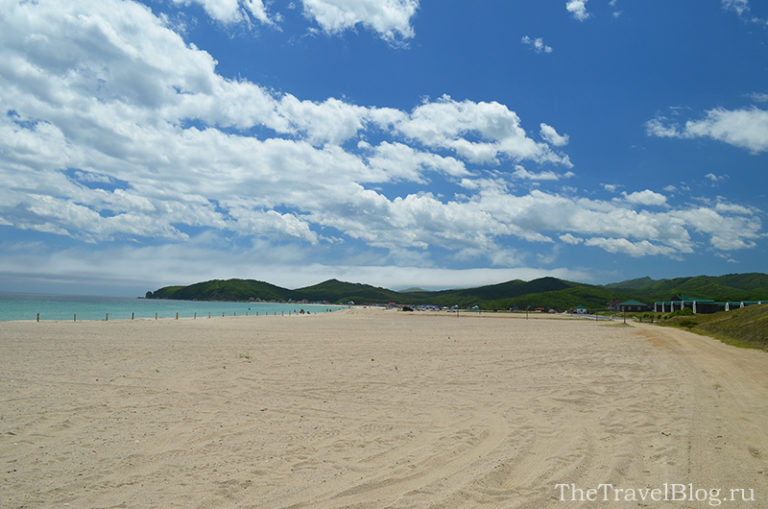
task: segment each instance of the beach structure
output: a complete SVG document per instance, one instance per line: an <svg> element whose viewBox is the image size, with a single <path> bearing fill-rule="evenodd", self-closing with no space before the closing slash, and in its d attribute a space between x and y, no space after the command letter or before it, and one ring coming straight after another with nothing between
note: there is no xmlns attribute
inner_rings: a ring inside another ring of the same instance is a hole
<svg viewBox="0 0 768 509"><path fill-rule="evenodd" d="M629 300L621 302L616 305L616 310L626 312L637 312L646 311L650 308L647 304L634 300Z"/></svg>
<svg viewBox="0 0 768 509"><path fill-rule="evenodd" d="M746 300L732 301L716 301L712 299L707 299L694 297L690 297L678 294L666 301L656 301L653 306L654 312L663 312L679 310L690 308L694 314L704 314L713 313L721 311L729 311L732 309L761 304L763 301L750 301Z"/></svg>

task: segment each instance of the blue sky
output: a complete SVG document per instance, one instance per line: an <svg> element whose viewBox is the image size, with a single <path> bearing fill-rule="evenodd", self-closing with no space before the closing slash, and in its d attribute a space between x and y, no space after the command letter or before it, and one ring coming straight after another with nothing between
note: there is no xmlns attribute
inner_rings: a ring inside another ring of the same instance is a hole
<svg viewBox="0 0 768 509"><path fill-rule="evenodd" d="M550 275L582 282L605 283L645 276L657 277L766 271L768 175L768 5L750 0L575 0L454 2L431 0L86 0L25 2L0 0L0 287L7 291L138 295L161 286L232 277L262 279L291 289L334 278L394 288L471 286Z"/></svg>

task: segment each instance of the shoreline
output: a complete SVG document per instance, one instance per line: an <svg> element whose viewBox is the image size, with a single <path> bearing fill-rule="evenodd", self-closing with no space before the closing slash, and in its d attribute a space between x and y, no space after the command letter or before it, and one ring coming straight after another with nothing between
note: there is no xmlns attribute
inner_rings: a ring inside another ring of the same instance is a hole
<svg viewBox="0 0 768 509"><path fill-rule="evenodd" d="M237 302L211 301L155 300L119 298L85 298L60 296L59 298L39 299L0 300L0 324L12 321L57 321L61 322L76 321L106 321L139 319L170 318L203 318L219 316L237 316L253 314L298 313L302 309L308 312L325 312L331 309L335 310L342 309L347 306L303 303Z"/></svg>

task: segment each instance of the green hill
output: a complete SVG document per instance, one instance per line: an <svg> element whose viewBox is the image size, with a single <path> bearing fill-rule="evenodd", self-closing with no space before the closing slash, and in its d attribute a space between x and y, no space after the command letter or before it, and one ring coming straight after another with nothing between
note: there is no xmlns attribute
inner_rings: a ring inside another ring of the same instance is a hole
<svg viewBox="0 0 768 509"><path fill-rule="evenodd" d="M546 277L528 281L516 280L473 288L432 291L417 290L400 292L365 284L345 282L333 279L314 285L293 290L279 287L262 281L238 279L208 281L186 286L168 286L146 294L148 298L158 298L192 300L232 300L295 301L304 300L316 302L346 303L350 301L373 304L395 302L401 304L471 307L476 305L485 309L498 309L536 307L552 308L563 310L582 305L590 309L606 309L610 301L634 299L651 304L656 300L667 300L675 294L719 300L768 300L768 275L759 273L718 276L702 276L655 280L643 278L603 286L567 281L552 277Z"/></svg>
<svg viewBox="0 0 768 509"><path fill-rule="evenodd" d="M431 304L446 306L470 307L476 305L488 309L507 309L512 307L523 309L529 306L535 308L540 307L564 310L580 305L593 309L606 307L606 303L619 296L624 297L623 292L606 289L600 286L590 285L562 280L550 276L530 281L514 280L503 283L473 288L409 294L410 302L417 304Z"/></svg>
<svg viewBox="0 0 768 509"><path fill-rule="evenodd" d="M394 301L397 302L401 300L402 294L395 291L363 284L343 282L335 279L332 279L312 286L298 289L293 292L298 297L294 300L303 299L311 301L319 301L340 302L345 303L351 301L358 303L368 302L373 303L386 303Z"/></svg>
<svg viewBox="0 0 768 509"><path fill-rule="evenodd" d="M187 300L245 301L252 300L277 301L284 301L292 298L293 292L289 290L261 281L236 279L228 280L214 280L197 283L187 286L168 286L147 294L147 298L153 298Z"/></svg>
<svg viewBox="0 0 768 509"><path fill-rule="evenodd" d="M646 276L644 277L617 283L613 283L605 285L606 288L622 289L643 290L653 287L658 282Z"/></svg>
<svg viewBox="0 0 768 509"><path fill-rule="evenodd" d="M597 286L566 281L550 277L529 281L517 280L474 288L436 291L422 291L400 292L364 284L344 282L334 279L310 286L293 290L286 289L260 281L237 279L208 281L185 286L169 286L147 293L147 298L156 298L190 300L232 300L236 301L259 300L272 301L303 300L321 302L345 303L352 301L359 303L373 303L428 304L441 306L480 307L493 309L514 307L523 308L527 306L566 309L582 304L591 308L601 308L621 292Z"/></svg>
<svg viewBox="0 0 768 509"><path fill-rule="evenodd" d="M606 288L629 292L648 301L659 300L667 300L675 294L682 294L688 296L713 299L717 301L736 300L759 300L768 298L768 274L756 273L747 273L745 274L731 274L720 276L706 276L684 277L671 279L653 280L649 278L643 278L606 285Z"/></svg>

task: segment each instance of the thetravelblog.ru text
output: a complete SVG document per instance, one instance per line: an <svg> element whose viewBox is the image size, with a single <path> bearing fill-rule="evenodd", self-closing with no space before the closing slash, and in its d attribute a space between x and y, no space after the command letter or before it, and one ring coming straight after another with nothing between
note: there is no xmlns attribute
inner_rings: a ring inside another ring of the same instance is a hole
<svg viewBox="0 0 768 509"><path fill-rule="evenodd" d="M557 483L555 487L557 498L562 502L602 502L606 503L617 502L674 502L703 503L713 507L723 504L734 503L742 504L755 501L754 488L720 488L696 486L692 483L665 483L657 487L627 488L617 487L610 483L602 483L590 488L579 487L573 483Z"/></svg>

